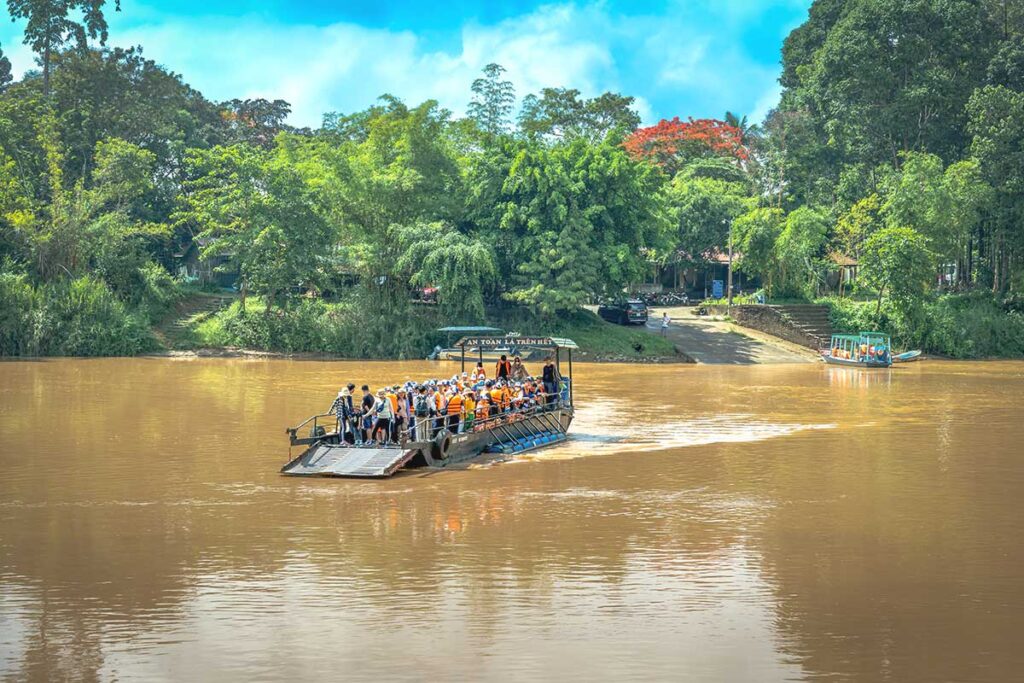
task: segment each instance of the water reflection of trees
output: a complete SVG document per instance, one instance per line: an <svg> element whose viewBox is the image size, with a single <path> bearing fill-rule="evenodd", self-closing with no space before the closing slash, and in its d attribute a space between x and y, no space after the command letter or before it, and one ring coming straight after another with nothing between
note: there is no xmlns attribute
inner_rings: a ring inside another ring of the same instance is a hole
<svg viewBox="0 0 1024 683"><path fill-rule="evenodd" d="M869 427L822 435L820 452L795 447L788 457L771 460L772 479L778 486L773 497L789 503L773 507L760 544L764 575L777 594L777 626L788 652L814 677L856 680L1007 680L1016 676L1023 661L1014 640L1024 624L1024 616L1015 607L1022 587L1014 578L1024 558L1024 546L1011 540L1020 536L1019 516L1006 517L1020 496L1021 471L1010 445L1020 428L1008 401L1015 388L996 381L980 392L976 382L932 376L908 382L897 374L898 390L891 395L872 393L869 401L847 401Z"/></svg>

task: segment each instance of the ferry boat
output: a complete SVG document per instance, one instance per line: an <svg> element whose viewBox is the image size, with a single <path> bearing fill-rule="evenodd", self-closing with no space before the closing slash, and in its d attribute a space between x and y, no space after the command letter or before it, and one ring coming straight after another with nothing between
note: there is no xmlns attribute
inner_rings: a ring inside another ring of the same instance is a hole
<svg viewBox="0 0 1024 683"><path fill-rule="evenodd" d="M880 332L861 332L857 334L836 334L832 335L829 348L822 352L823 359L829 364L850 367L873 368L889 368L893 363L890 338L887 334Z"/></svg>
<svg viewBox="0 0 1024 683"><path fill-rule="evenodd" d="M289 450L296 446L304 447L299 455L291 458L280 470L285 476L303 476L378 478L390 477L400 470L414 468L442 468L471 460L486 452L510 455L565 441L574 415L572 369L572 351L579 347L570 339L550 337L525 337L517 334L514 338L516 347L547 350L563 380L557 394L545 395L543 403L493 415L475 424L472 431L455 433L440 424L443 418L428 418L425 430L421 423L420 434L411 429L402 430L397 444L365 446L349 444L343 439L335 414L316 414L288 430ZM506 336L475 336L462 338L456 345L457 349L475 349L477 358L483 358L484 350L509 346L510 338ZM561 365L563 348L567 353L568 371L563 376ZM462 371L466 370L467 354L463 350L460 358Z"/></svg>

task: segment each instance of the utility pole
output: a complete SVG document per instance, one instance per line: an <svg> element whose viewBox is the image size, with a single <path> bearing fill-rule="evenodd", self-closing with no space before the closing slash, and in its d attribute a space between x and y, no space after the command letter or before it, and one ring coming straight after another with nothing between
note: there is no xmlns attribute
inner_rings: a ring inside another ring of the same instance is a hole
<svg viewBox="0 0 1024 683"><path fill-rule="evenodd" d="M732 223L727 219L722 222L729 225L728 244L728 264L727 297L727 304L730 309L733 301L733 236Z"/></svg>

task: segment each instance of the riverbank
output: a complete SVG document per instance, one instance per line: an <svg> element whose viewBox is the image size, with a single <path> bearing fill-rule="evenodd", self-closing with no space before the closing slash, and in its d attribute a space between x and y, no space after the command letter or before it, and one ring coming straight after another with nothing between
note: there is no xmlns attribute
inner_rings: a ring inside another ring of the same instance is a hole
<svg viewBox="0 0 1024 683"><path fill-rule="evenodd" d="M443 347L454 341L437 329L460 323L445 318L434 305L413 305L399 316L368 316L365 308L346 303L306 301L290 309L266 309L261 302L250 299L244 312L238 300L213 302L212 295L202 295L180 304L174 314L156 327L162 346L146 355L177 357L283 357L289 358L406 360L426 357L436 345ZM485 320L473 322L507 331L568 337L580 346L575 355L581 361L660 363L688 362L670 340L651 334L642 327L625 327L606 322L585 309L552 317L539 316L524 308L507 308L489 311Z"/></svg>

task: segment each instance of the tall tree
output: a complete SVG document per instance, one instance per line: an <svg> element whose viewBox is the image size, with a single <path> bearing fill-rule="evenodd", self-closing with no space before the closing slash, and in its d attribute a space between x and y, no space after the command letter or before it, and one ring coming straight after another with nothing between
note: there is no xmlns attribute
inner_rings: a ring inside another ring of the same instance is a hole
<svg viewBox="0 0 1024 683"><path fill-rule="evenodd" d="M40 56L43 72L43 94L49 96L51 56L58 51L71 39L79 49L85 49L89 38L98 38L101 45L106 43L108 27L103 11L106 0L7 0L7 6L12 19L19 18L27 20L24 41ZM73 16L76 12L81 12L81 21L77 21ZM120 0L115 0L116 11L120 11Z"/></svg>
<svg viewBox="0 0 1024 683"><path fill-rule="evenodd" d="M623 146L631 156L637 159L646 159L660 166L669 176L673 176L687 164L695 159L720 156L742 161L748 158L750 152L742 143L741 132L738 128L716 119L690 119L683 121L676 117L671 120L662 120L654 126L638 129L623 141Z"/></svg>
<svg viewBox="0 0 1024 683"><path fill-rule="evenodd" d="M244 142L267 149L271 147L277 134L288 129L285 122L291 111L291 105L286 101L279 99L271 101L261 98L243 100L235 99L221 104L222 116L228 127L230 140L234 142Z"/></svg>
<svg viewBox="0 0 1024 683"><path fill-rule="evenodd" d="M495 135L505 132L509 126L515 101L514 87L510 81L501 79L506 70L500 64L492 63L484 67L483 76L474 80L471 87L473 97L468 107L468 116L475 120L481 129L488 134Z"/></svg>
<svg viewBox="0 0 1024 683"><path fill-rule="evenodd" d="M540 97L531 94L525 97L519 119L520 130L526 135L565 140L580 136L595 142L601 140L614 131L621 135L629 134L639 125L640 117L632 108L634 98L607 92L596 98L590 99L581 99L579 90L563 88L543 88Z"/></svg>
<svg viewBox="0 0 1024 683"><path fill-rule="evenodd" d="M268 151L243 144L194 151L187 159L195 180L190 181L176 220L198 227L200 237L209 239L203 250L204 257L231 254L238 266L244 287L264 296L268 305L287 303L295 286L315 283L322 277L324 261L333 232L322 211L317 188L289 157L287 147Z"/></svg>
<svg viewBox="0 0 1024 683"><path fill-rule="evenodd" d="M4 54L2 48L0 48L0 94L13 79L11 71L11 64L8 58Z"/></svg>
<svg viewBox="0 0 1024 683"><path fill-rule="evenodd" d="M499 248L507 249L514 269L509 278L512 288L506 295L510 300L535 307L544 314L573 310L599 294L616 293L644 272L643 250L661 247L668 224L657 195L660 183L657 172L647 163L631 161L621 147L605 142L596 146L579 139L553 147L525 146L515 158L502 188L504 212L498 229L506 235Z"/></svg>

